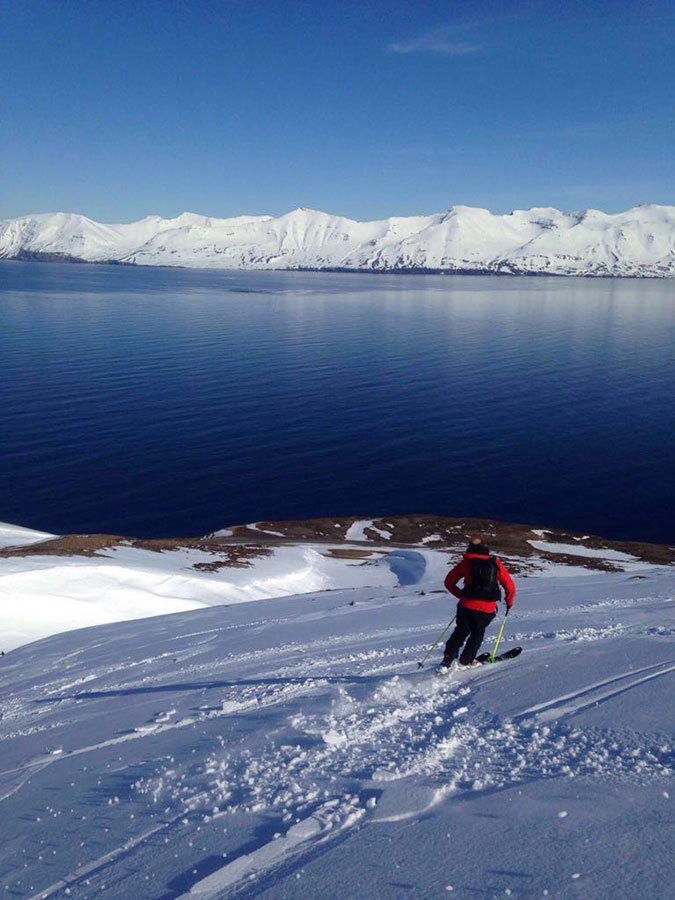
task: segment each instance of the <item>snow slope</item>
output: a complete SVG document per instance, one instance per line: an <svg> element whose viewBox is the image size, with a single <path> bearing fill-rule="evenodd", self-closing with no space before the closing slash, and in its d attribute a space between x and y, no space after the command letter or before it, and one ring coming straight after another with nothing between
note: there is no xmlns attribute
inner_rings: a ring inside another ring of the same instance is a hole
<svg viewBox="0 0 675 900"><path fill-rule="evenodd" d="M5 523L0 523L0 548L8 548L16 546L26 546L56 537L50 533L42 532Z"/></svg>
<svg viewBox="0 0 675 900"><path fill-rule="evenodd" d="M0 560L0 603L9 613L0 613L0 649L6 651L42 637L74 628L177 612L213 605L247 602L309 591L368 585L396 585L397 579L388 566L375 561L367 567L347 566L342 561L325 557L324 550L309 546L276 548L270 556L256 559L253 567L206 570L199 568L211 564L214 555L198 550L177 550L161 553L129 547L110 547L95 557L19 557Z"/></svg>
<svg viewBox="0 0 675 900"><path fill-rule="evenodd" d="M605 572L555 563L555 556L517 579L518 597L505 629L504 646L523 645L519 660L439 679L417 664L454 610L440 582L453 553L420 547L403 550L384 540L378 558L327 558L325 544L311 548L329 566L341 567L348 587L218 606L58 634L10 652L0 661L0 880L7 898L212 899L223 898L430 898L453 897L668 898L672 896L675 687L675 568L615 558L616 571ZM260 562L283 579L296 564L275 551L239 574L251 582ZM96 557L87 577L93 597L111 563ZM156 553L169 579L176 576L175 558ZM129 564L131 549L121 547L115 565ZM17 557L1 563L34 567L35 560ZM201 602L202 582L193 582L194 600Z"/></svg>
<svg viewBox="0 0 675 900"><path fill-rule="evenodd" d="M592 210L570 214L551 208L534 208L497 216L484 209L456 206L441 214L360 222L314 210L298 209L277 218L261 215L219 219L185 213L171 220L154 216L126 225L104 225L80 215L59 213L30 216L0 222L0 258L61 257L95 261L118 261L142 265L193 266L226 269L264 269L331 268L384 271L419 269L510 274L535 274L671 277L675 274L675 206L644 205L614 215Z"/></svg>

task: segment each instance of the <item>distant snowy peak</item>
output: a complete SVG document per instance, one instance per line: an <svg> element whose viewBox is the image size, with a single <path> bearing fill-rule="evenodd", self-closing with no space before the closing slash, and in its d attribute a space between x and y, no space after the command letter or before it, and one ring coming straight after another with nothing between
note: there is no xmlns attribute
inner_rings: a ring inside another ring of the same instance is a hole
<svg viewBox="0 0 675 900"><path fill-rule="evenodd" d="M84 261L226 269L332 269L375 271L404 271L417 270L482 273L662 277L675 277L675 206L643 205L615 215L591 209L576 213L565 213L553 208L535 208L498 216L484 209L456 205L445 213L362 222L301 207L279 217L247 216L221 219L185 212L171 220L152 215L134 223L111 225L98 223L81 215L58 213L29 216L0 222L0 259L67 259Z"/></svg>

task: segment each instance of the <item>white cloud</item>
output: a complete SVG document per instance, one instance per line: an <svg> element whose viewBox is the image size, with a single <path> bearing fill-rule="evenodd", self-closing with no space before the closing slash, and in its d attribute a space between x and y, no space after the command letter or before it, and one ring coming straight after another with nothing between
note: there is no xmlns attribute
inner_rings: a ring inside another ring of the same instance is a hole
<svg viewBox="0 0 675 900"><path fill-rule="evenodd" d="M451 56L471 55L480 51L480 45L456 41L451 39L450 28L437 28L409 40L391 43L388 48L390 52L398 54L429 53Z"/></svg>

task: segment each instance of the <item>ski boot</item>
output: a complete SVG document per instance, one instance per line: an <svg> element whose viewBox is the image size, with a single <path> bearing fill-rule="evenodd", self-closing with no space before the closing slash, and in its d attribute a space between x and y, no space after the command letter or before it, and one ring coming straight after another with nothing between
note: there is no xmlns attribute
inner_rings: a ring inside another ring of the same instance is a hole
<svg viewBox="0 0 675 900"><path fill-rule="evenodd" d="M457 660L451 657L445 656L444 657L437 671L437 673L440 677L450 675L450 672L457 668Z"/></svg>

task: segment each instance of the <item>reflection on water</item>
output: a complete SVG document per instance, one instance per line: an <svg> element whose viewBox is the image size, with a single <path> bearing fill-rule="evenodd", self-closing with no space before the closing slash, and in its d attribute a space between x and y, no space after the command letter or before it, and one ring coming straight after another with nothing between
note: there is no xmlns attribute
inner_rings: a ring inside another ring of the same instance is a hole
<svg viewBox="0 0 675 900"><path fill-rule="evenodd" d="M141 534L198 534L236 522L339 514L380 515L411 512L482 516L564 526L614 536L673 542L675 534L669 511L675 506L673 396L675 385L675 285L669 281L214 272L0 262L0 375L6 388L0 415L0 519L54 531L106 531Z"/></svg>

